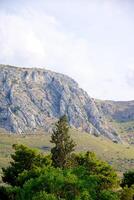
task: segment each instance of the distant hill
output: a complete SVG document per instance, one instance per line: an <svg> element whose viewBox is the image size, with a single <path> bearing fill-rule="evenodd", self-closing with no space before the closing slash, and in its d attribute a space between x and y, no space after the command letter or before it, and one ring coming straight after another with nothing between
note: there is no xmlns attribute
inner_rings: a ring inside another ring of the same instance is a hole
<svg viewBox="0 0 134 200"><path fill-rule="evenodd" d="M85 131L97 136L102 135L116 142L128 141L132 144L134 133L134 101L126 102L102 101L91 98L85 91L81 89L75 81L71 78L62 74L56 73L45 69L31 68L21 68L10 66L0 65L0 127L5 129L9 132L16 133L34 133L38 128L42 128L46 131L50 132L53 126L53 123L61 116L65 114L67 115L70 125L75 128ZM121 123L123 125L121 128Z"/></svg>
<svg viewBox="0 0 134 200"><path fill-rule="evenodd" d="M109 125L110 126L114 128L115 132L119 135L120 135L121 139L126 142L132 144L134 144L134 101L113 101L104 101L96 100L96 104L98 109L102 114Z"/></svg>

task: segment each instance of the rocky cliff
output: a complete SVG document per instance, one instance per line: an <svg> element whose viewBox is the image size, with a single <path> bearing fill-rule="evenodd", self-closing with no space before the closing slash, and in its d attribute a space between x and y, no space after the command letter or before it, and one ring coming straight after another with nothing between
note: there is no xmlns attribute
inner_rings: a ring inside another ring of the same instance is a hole
<svg viewBox="0 0 134 200"><path fill-rule="evenodd" d="M96 100L96 105L100 113L104 116L105 116L105 119L109 125L113 127L116 133L118 133L123 141L126 141L127 143L134 144L134 101L123 101L104 101Z"/></svg>
<svg viewBox="0 0 134 200"><path fill-rule="evenodd" d="M87 93L79 87L75 81L69 77L62 74L57 73L43 69L18 68L16 67L0 65L0 127L4 128L10 132L17 133L26 133L33 132L39 128L42 128L46 131L51 131L54 122L61 116L65 114L67 115L70 125L75 128L88 132L97 136L102 135L111 139L115 141L121 142L120 136L107 119L111 117L114 118L123 119L127 118L125 114L120 115L122 107L115 105L117 104L112 103L112 107L108 102L103 101L99 101L89 97ZM134 109L132 110L127 117L134 119ZM115 110L119 110L118 111L115 116ZM130 107L134 105L134 101Z"/></svg>

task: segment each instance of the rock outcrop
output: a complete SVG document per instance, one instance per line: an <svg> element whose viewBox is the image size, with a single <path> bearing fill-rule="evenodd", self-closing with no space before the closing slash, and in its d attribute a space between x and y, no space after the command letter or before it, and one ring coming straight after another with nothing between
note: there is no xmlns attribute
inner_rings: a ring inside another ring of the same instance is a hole
<svg viewBox="0 0 134 200"><path fill-rule="evenodd" d="M116 132L107 122L107 116L114 116L115 113L112 104L112 110L110 110L110 105L102 101L98 103L98 101L94 99L89 97L87 93L79 87L77 83L72 79L65 75L42 69L19 68L10 66L0 65L0 127L4 128L10 132L17 133L22 133L35 132L33 131L39 128L43 128L46 131L51 131L52 126L55 121L61 116L65 114L67 115L70 125L78 129L88 132L97 136L102 135L118 142L121 142L119 135ZM116 114L117 119L121 117L120 115ZM134 116L134 112L131 112L130 115ZM123 114L122 116L123 120L124 118Z"/></svg>

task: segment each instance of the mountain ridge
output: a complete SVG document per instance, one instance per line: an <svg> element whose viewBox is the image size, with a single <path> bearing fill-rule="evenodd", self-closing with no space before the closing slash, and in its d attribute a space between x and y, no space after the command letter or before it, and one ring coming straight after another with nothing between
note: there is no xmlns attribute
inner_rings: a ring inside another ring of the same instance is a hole
<svg viewBox="0 0 134 200"><path fill-rule="evenodd" d="M79 88L78 83L68 76L48 70L41 68L21 68L13 66L7 65L0 65L0 127L4 128L10 132L17 133L22 133L26 132L33 131L40 127L44 128L45 131L51 131L54 122L62 115L66 114L69 120L70 125L78 129L83 130L97 136L102 135L114 141L118 142L122 142L120 135L111 123L109 123L109 120L115 120L115 116L112 114L112 110L119 110L121 114L121 112L119 104L122 104L117 101L113 101L107 100L108 101L98 100L90 97L83 89ZM132 111L129 115L130 119L134 120L134 109L129 109ZM133 107L134 101L129 101L130 107Z"/></svg>

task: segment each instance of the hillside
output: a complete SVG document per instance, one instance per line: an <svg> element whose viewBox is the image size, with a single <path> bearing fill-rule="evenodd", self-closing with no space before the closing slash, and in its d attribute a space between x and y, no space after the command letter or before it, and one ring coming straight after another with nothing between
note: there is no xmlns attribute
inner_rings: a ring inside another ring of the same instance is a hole
<svg viewBox="0 0 134 200"><path fill-rule="evenodd" d="M75 128L83 130L92 134L99 135L103 135L111 139L119 141L121 140L111 127L108 127L104 117L102 116L97 107L94 99L90 98L86 92L80 88L76 82L72 79L67 76L53 72L43 69L15 68L17 67L5 66L1 65L0 69L0 127L6 129L7 131L17 133L32 132L38 128L43 127L45 131L50 131L53 123L58 118L63 115L66 114L69 120L70 125Z"/></svg>
<svg viewBox="0 0 134 200"><path fill-rule="evenodd" d="M134 125L134 101L127 102L102 101L91 98L84 90L83 91L73 79L67 76L44 69L32 68L21 68L10 66L0 65L0 128L3 128L9 132L14 133L34 133L37 129L42 128L47 132L51 132L54 122L61 116L65 114L67 115L70 125L78 130L87 132L96 136L102 135L116 142L128 142L133 144L134 131L133 133Z"/></svg>
<svg viewBox="0 0 134 200"><path fill-rule="evenodd" d="M71 136L73 139L77 144L76 148L76 152L94 151L97 155L100 158L107 161L108 162L117 170L119 174L121 174L125 171L134 168L134 147L129 145L117 144L116 144L109 140L103 137L96 137L87 133L78 131L71 128L70 132ZM44 133L43 130L39 130L36 134L32 135L32 134L23 135L17 134L10 134L3 133L3 130L0 130L0 169L3 167L7 166L10 161L10 156L13 151L12 148L12 144L16 143L21 144L25 144L33 148L37 148L47 153L50 152L51 146L52 148L50 141L50 134Z"/></svg>
<svg viewBox="0 0 134 200"><path fill-rule="evenodd" d="M126 142L130 144L134 144L134 101L127 101L125 102L121 101L115 102L117 101L104 101L96 100L96 104L99 110L105 118L108 124L114 128L116 132L117 133L119 134L122 140L122 141Z"/></svg>

